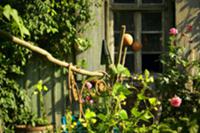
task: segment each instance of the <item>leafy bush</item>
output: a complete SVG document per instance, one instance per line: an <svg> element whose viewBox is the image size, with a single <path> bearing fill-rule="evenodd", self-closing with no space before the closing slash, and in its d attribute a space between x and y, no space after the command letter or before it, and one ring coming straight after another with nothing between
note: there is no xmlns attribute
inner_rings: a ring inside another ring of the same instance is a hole
<svg viewBox="0 0 200 133"><path fill-rule="evenodd" d="M153 78L147 70L145 71L144 76L143 74L131 76L127 68L126 68L121 65L117 65L114 72L112 76L116 78L116 75L127 76L129 80L123 81L125 82L116 80L113 85L112 80L108 79L100 80L87 79L83 84L81 91L79 104L81 104L80 114L78 118L73 114L69 110L66 116L66 122L63 122L64 132L87 132L91 133L100 132L98 133L113 132L117 133L120 132L149 132L153 130L156 117L153 112L158 110L157 106L160 104L156 97L149 95L152 91L150 87L153 81ZM133 95L135 99L132 99L132 105L128 105L132 108L130 110L126 109L126 105L127 99L129 95Z"/></svg>
<svg viewBox="0 0 200 133"><path fill-rule="evenodd" d="M92 14L91 10L92 6L98 6L99 1L85 0L69 0L71 1L62 0L58 1L58 0L17 0L19 1L7 0L6 1L2 0L2 4L9 4L18 11L31 35L28 39L36 43L41 47L46 49L56 57L63 60L66 60L66 57L72 56L73 57L76 52L84 51L89 48L90 44L87 38L83 38L82 34L86 29L89 25L90 27L93 23L92 18Z"/></svg>
<svg viewBox="0 0 200 133"><path fill-rule="evenodd" d="M187 132L196 133L199 131L199 127L198 123L200 123L200 94L200 73L199 75L200 65L199 67L200 62L196 59L190 58L187 56L189 55L193 57L195 53L193 53L195 49L189 49L188 51L187 45L192 45L191 39L184 33L181 34L189 40L186 44L177 44L176 39L176 34L171 34L170 38L170 42L169 51L163 55L163 59L162 62L165 68L163 73L158 77L157 82L158 93L161 97L162 101L162 109L161 122L166 124L172 129L177 132ZM175 96L181 97L182 102L179 106L170 106L169 99Z"/></svg>
<svg viewBox="0 0 200 133"><path fill-rule="evenodd" d="M91 19L90 6L97 3L89 0L73 1L41 0L20 0L16 1L10 0L1 0L0 5L0 29L9 32L14 35L19 36L28 40L36 42L36 44L45 49L49 51L55 56L66 61L66 57L73 57L72 53L74 53L75 45L82 51L86 50L89 46L89 41L81 36L85 29L85 25L87 25ZM26 104L24 98L26 94L23 89L19 87L17 80L23 76L23 70L28 60L31 56L31 52L28 50L19 46L15 45L11 42L8 42L4 37L0 37L1 42L0 49L0 97L0 109L1 107L0 116L1 120L5 126L3 126L9 130L13 128L13 126L17 119L19 120L18 115L23 114L23 108ZM11 6L7 5L10 4Z"/></svg>
<svg viewBox="0 0 200 133"><path fill-rule="evenodd" d="M1 41L0 49L0 63L1 61L0 68L0 109L1 107L0 113L0 117L2 122L4 126L4 132L12 132L13 127L14 123L18 120L20 115L24 114L29 108L28 107L28 98L26 93L25 90L22 90L16 81L16 80L19 76L23 75L22 66L26 65L26 59L28 55L29 51L27 49L21 48L10 43L5 41L4 38L0 37ZM3 29L7 29L12 28L11 32L22 36L23 38L27 33L28 35L28 30L24 27L22 19L19 17L16 10L11 8L9 5L7 5L3 7L0 6L0 11L1 9L0 16L0 24L1 22L0 28Z"/></svg>

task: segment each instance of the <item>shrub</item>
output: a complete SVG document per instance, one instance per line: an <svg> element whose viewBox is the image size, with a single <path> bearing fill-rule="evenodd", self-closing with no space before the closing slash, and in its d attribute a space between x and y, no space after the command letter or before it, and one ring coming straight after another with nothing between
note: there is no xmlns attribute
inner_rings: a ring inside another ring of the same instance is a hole
<svg viewBox="0 0 200 133"><path fill-rule="evenodd" d="M182 33L182 36L187 38L189 40L186 45L184 44L177 44L176 37L177 31L176 34L171 34L170 39L169 51L163 55L162 61L164 68L164 72L158 77L157 82L157 91L161 98L162 104L162 109L161 122L166 124L175 131L180 132L188 132L197 133L199 128L200 118L199 120L200 114L200 76L199 72L200 68L199 63L200 63L197 59L189 58L187 55L194 56L194 49L188 49L187 45L192 45L191 38L187 37L186 33ZM168 100L174 97L179 96L179 105L175 106L171 106L171 100ZM182 102L180 105L180 98Z"/></svg>

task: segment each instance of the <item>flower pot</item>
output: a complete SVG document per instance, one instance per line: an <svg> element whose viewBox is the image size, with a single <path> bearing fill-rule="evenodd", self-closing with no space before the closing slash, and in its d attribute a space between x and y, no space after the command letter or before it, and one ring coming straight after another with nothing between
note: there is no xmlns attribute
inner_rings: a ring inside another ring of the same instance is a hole
<svg viewBox="0 0 200 133"><path fill-rule="evenodd" d="M53 125L39 126L34 127L26 125L16 125L15 128L15 133L53 133Z"/></svg>

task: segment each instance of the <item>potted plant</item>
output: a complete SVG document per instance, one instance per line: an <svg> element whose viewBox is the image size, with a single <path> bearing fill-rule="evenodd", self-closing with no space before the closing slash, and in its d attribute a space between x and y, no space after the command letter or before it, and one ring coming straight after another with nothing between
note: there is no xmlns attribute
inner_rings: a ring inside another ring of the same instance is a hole
<svg viewBox="0 0 200 133"><path fill-rule="evenodd" d="M18 120L18 124L16 125L15 126L15 132L18 133L46 133L48 132L53 133L53 125L49 124L48 120L47 119L46 110L45 112L44 105L43 92L48 90L48 89L43 83L41 79L35 86L36 89L34 90L33 94L34 94L38 95L40 104L39 104L41 111L41 116L39 117L37 117L35 113L31 112L31 110L30 108L26 110L24 110L23 114L22 112Z"/></svg>

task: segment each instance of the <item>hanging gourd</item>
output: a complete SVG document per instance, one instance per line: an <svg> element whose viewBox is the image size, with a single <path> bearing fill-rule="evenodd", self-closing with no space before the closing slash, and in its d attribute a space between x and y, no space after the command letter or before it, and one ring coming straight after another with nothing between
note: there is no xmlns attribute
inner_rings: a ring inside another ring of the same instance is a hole
<svg viewBox="0 0 200 133"><path fill-rule="evenodd" d="M124 37L123 44L126 46L131 46L133 42L133 38L130 34L126 33L125 32Z"/></svg>
<svg viewBox="0 0 200 133"><path fill-rule="evenodd" d="M140 51L142 47L142 44L140 42L136 41L134 41L132 45L132 50L135 52Z"/></svg>

